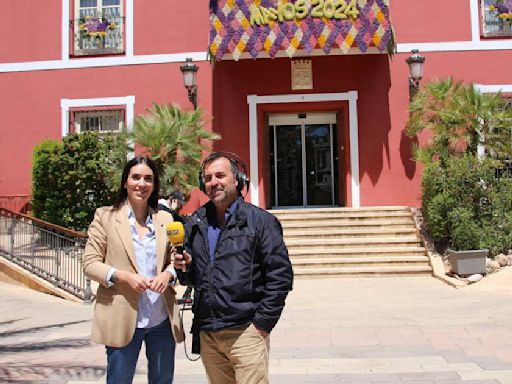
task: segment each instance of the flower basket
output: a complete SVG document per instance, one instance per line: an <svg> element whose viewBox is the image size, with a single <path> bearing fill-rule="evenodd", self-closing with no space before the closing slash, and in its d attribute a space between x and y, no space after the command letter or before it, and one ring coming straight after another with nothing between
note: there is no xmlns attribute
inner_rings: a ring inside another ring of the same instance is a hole
<svg viewBox="0 0 512 384"><path fill-rule="evenodd" d="M493 17L496 28L499 28L494 32L498 35L509 36L511 31L512 25L512 0L496 0L496 3L489 6L489 15Z"/></svg>
<svg viewBox="0 0 512 384"><path fill-rule="evenodd" d="M79 20L79 28L80 34L82 39L91 39L95 38L102 39L106 37L109 31L112 31L116 29L117 25L113 22L103 17L96 17L88 16Z"/></svg>

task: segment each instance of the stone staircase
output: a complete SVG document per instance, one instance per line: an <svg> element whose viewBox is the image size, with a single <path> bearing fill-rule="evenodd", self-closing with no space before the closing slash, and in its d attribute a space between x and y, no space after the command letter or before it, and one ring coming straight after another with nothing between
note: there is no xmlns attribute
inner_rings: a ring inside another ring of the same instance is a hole
<svg viewBox="0 0 512 384"><path fill-rule="evenodd" d="M285 240L296 277L353 276L417 275L433 273L426 250L417 232L411 209L407 207L368 207L366 208L325 208L273 210L269 211L278 217L283 227Z"/></svg>

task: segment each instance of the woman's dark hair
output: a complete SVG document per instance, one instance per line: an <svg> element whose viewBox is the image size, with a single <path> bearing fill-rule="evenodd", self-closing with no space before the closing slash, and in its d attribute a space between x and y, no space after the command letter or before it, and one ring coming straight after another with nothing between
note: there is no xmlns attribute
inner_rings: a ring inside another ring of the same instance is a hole
<svg viewBox="0 0 512 384"><path fill-rule="evenodd" d="M136 165L141 164L146 164L153 172L153 180L154 188L148 200L148 205L152 208L156 209L158 205L158 199L160 186L159 177L159 173L156 165L154 161L149 158L145 156L137 156L132 159L128 161L124 167L119 188L117 194L115 201L113 205L114 209L118 209L124 204L127 199L127 191L125 187L131 168Z"/></svg>

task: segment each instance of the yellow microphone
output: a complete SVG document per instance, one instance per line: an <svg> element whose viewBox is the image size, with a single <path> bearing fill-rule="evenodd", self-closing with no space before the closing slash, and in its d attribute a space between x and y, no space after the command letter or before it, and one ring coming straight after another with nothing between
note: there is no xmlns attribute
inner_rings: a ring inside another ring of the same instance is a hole
<svg viewBox="0 0 512 384"><path fill-rule="evenodd" d="M179 254L183 255L183 244L185 236L185 232L184 227L182 223L177 221L173 221L166 225L166 231L168 239L176 248ZM186 266L181 269L185 272Z"/></svg>

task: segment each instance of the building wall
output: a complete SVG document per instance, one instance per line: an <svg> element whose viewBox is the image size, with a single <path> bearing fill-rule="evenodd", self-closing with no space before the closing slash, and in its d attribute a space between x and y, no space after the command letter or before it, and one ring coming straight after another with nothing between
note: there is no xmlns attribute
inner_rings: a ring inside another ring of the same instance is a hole
<svg viewBox="0 0 512 384"><path fill-rule="evenodd" d="M0 104L0 124L2 132L0 159L0 195L30 193L32 152L35 145L45 139L58 139L62 138L61 127L61 99L81 99L111 97L135 96L135 114L145 113L145 109L151 107L153 102L162 103L176 102L187 109L191 109L183 83L179 63L136 66L72 69L53 71L38 71L27 73L0 74L1 79L0 100L8 100ZM200 87L199 101L207 117L211 115L211 77L210 68L207 63L200 63L198 74Z"/></svg>
<svg viewBox="0 0 512 384"><path fill-rule="evenodd" d="M21 3L15 0L4 0L2 3L2 12L0 12L0 23L4 31L0 46L0 63L6 63L32 61L39 60L55 60L60 58L61 46L61 0L51 0L45 1L43 6L39 0L28 0Z"/></svg>
<svg viewBox="0 0 512 384"><path fill-rule="evenodd" d="M237 151L249 166L249 144L247 95L293 94L290 84L290 59L284 58L231 61L224 60L212 66L207 62L206 51L209 27L208 1L182 2L154 0L149 7L147 2L124 0L125 9L133 9L133 15L126 20L133 26L133 39L126 28L126 54L112 56L72 58L66 44L69 19L64 13L72 14L73 6L65 0L25 1L4 0L0 19L5 31L0 50L0 195L30 193L31 156L34 145L44 139L62 137L60 100L135 96L135 114L141 113L154 102L177 102L186 108L190 108L179 69L186 57L192 57L199 66L199 104L213 120L212 127L224 136L215 148ZM410 149L411 140L402 134L408 115L408 70L405 60L415 47L426 57L424 82L449 76L497 89L501 87L512 90L512 38L486 39L480 37L478 0L458 0L436 4L429 0L391 0L391 16L396 33L398 53L391 59L385 54L312 56L314 83L313 93L358 91L359 148L361 205L385 205L392 204L419 205L421 168L411 160ZM259 174L260 204L265 205L268 193L268 165L263 154L259 159ZM288 106L288 110L304 108L345 110L342 103ZM195 192L193 199L193 207L205 200L204 195ZM281 107L268 105L260 107L259 112L278 111ZM345 186L350 184L350 167L343 168ZM343 197L350 202L352 192L348 186ZM265 144L265 131L260 129L259 143ZM428 139L427 134L417 139L422 142Z"/></svg>
<svg viewBox="0 0 512 384"><path fill-rule="evenodd" d="M414 1L392 0L391 4L392 20L396 33L399 52L390 60L384 55L325 56L321 55L311 57L313 69L313 90L294 92L291 88L290 59L286 58L228 61L217 63L214 70L214 130L225 133L221 144L223 149L241 148L243 159L249 160L249 143L247 95L281 95L299 93L313 93L346 92L353 89L358 92L359 153L361 205L420 205L421 166L413 162L410 149L413 142L423 143L429 138L426 133L417 138L408 138L403 132L408 116L408 67L405 62L412 48L419 48L426 59L423 83L436 79L452 76L459 80L508 89L512 88L512 46L510 38L486 39L480 37L479 22L479 8L475 1L458 0L438 6L427 0ZM263 153L259 160L259 171L260 205L268 206L267 200L269 179L268 164ZM263 134L260 129L259 147L266 151ZM277 106L273 111L293 111L288 106ZM350 205L350 186L347 181L346 202ZM350 177L348 169L341 169L346 179ZM310 105L310 112L318 107ZM296 111L302 111L297 105Z"/></svg>
<svg viewBox="0 0 512 384"><path fill-rule="evenodd" d="M392 21L396 32L397 41L401 43L418 43L433 42L464 41L471 40L471 23L469 3L467 0L456 0L439 3L426 0L391 0L390 5Z"/></svg>
<svg viewBox="0 0 512 384"><path fill-rule="evenodd" d="M66 49L62 47L62 0L50 0L43 5L36 1L28 1L22 6L17 2L8 0L3 6L0 20L9 30L9 35L17 39L3 39L0 45L0 126L2 138L0 142L0 195L29 194L31 190L31 159L34 146L44 139L60 139L62 135L61 99L94 99L135 96L134 114L142 113L154 103L178 103L185 109L191 109L183 83L180 67L191 52L197 56L198 50L203 58L208 36L208 2L192 8L185 2L153 1L150 8L139 2L133 2L133 54L128 54L100 57L61 57ZM195 61L198 67L199 104L204 111L207 119L211 119L211 66L204 60ZM68 13L73 14L72 2Z"/></svg>

